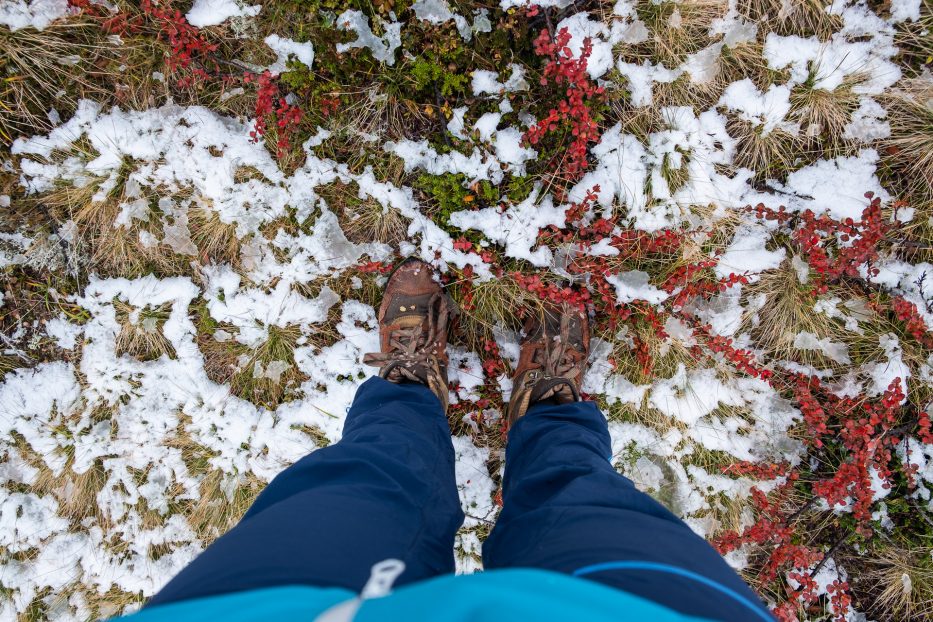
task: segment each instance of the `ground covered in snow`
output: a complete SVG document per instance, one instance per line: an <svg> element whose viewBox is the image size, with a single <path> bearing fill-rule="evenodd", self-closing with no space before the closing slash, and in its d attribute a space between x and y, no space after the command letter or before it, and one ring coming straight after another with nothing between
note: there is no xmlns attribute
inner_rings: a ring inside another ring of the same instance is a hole
<svg viewBox="0 0 933 622"><path fill-rule="evenodd" d="M0 620L84 620L134 610L241 515L268 480L306 453L337 441L356 387L372 373L361 358L378 347L375 313L386 272L398 258L413 255L434 263L463 313L451 349L451 411L458 484L467 518L455 547L460 572L481 571L480 549L498 513L504 442L502 419L524 311L551 299L579 304L591 314L596 338L584 390L608 416L615 466L720 548L783 620L922 620L933 616L933 358L933 14L929 0L667 0L470 2L439 0L150 1L0 0L0 575Z"/></svg>

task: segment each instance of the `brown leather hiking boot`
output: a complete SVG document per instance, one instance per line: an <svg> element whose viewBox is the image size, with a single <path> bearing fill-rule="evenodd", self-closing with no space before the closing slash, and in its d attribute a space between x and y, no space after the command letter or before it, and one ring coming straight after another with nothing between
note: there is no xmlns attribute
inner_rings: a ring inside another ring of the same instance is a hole
<svg viewBox="0 0 933 622"><path fill-rule="evenodd" d="M559 403L580 401L580 389L589 352L590 339L588 318L583 311L565 303L561 305L553 304L544 308L543 317L531 317L525 324L518 366L515 371L511 396L507 411L510 426L526 413L531 404L551 398Z"/></svg>
<svg viewBox="0 0 933 622"><path fill-rule="evenodd" d="M365 354L364 364L380 367L379 376L392 382L412 381L426 385L440 400L446 413L448 402L447 366L449 361L446 352L449 319L456 314L456 308L439 283L433 279L434 271L430 264L411 257L399 264L389 278L378 314L380 332L381 352Z"/></svg>

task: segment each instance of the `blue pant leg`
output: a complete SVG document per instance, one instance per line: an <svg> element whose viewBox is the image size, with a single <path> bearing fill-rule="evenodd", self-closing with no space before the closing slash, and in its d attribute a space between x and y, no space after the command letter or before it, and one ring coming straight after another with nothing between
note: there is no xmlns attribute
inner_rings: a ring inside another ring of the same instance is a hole
<svg viewBox="0 0 933 622"><path fill-rule="evenodd" d="M454 453L448 425L439 401L426 387L415 384L395 384L373 377L360 387L346 420L342 439L334 445L316 450L278 475L259 496L240 522L201 554L151 599L149 605L264 587L299 584L347 588L358 592L369 578L372 564L393 557L405 561L406 569L395 584L399 585L454 571L454 537L463 520L454 473Z"/></svg>
<svg viewBox="0 0 933 622"><path fill-rule="evenodd" d="M484 566L489 569L505 567L535 567L580 576L639 595L686 614L727 621L773 620L758 598L706 541L651 497L637 490L630 480L617 473L610 462L611 444L606 420L593 403L583 402L565 405L537 404L515 424L509 434L503 489L503 509L492 532L483 547Z"/></svg>

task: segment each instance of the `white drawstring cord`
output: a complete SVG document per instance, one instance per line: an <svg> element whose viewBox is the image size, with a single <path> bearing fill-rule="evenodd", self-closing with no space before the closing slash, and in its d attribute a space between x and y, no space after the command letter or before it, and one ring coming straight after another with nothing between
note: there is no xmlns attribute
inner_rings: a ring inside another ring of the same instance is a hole
<svg viewBox="0 0 933 622"><path fill-rule="evenodd" d="M337 604L326 610L315 618L315 622L351 622L364 600L383 597L391 593L391 589L397 579L405 571L405 563L397 559L387 559L372 565L370 577L358 597Z"/></svg>
<svg viewBox="0 0 933 622"><path fill-rule="evenodd" d="M377 563L372 566L370 577L360 594L360 599L377 598L383 597L389 594L395 581L405 571L405 563L397 559L388 559Z"/></svg>

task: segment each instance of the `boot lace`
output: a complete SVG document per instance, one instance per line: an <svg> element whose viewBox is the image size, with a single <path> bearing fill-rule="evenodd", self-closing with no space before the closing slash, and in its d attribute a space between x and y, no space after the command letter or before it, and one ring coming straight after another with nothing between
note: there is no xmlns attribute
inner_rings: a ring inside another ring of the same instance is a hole
<svg viewBox="0 0 933 622"><path fill-rule="evenodd" d="M579 376L581 371L578 365L578 359L569 342L571 315L569 308L565 305L561 310L560 327L559 335L555 338L551 337L543 339L543 347L537 348L532 355L532 362L538 365L546 377L559 377L572 380Z"/></svg>
<svg viewBox="0 0 933 622"><path fill-rule="evenodd" d="M429 299L427 316L415 326L395 328L389 335L389 349L384 352L364 354L363 363L380 368L379 376L389 380L408 380L423 383L427 381L427 374L438 369L439 365L436 350L440 335L447 329L450 312L447 295L442 292L437 292Z"/></svg>

